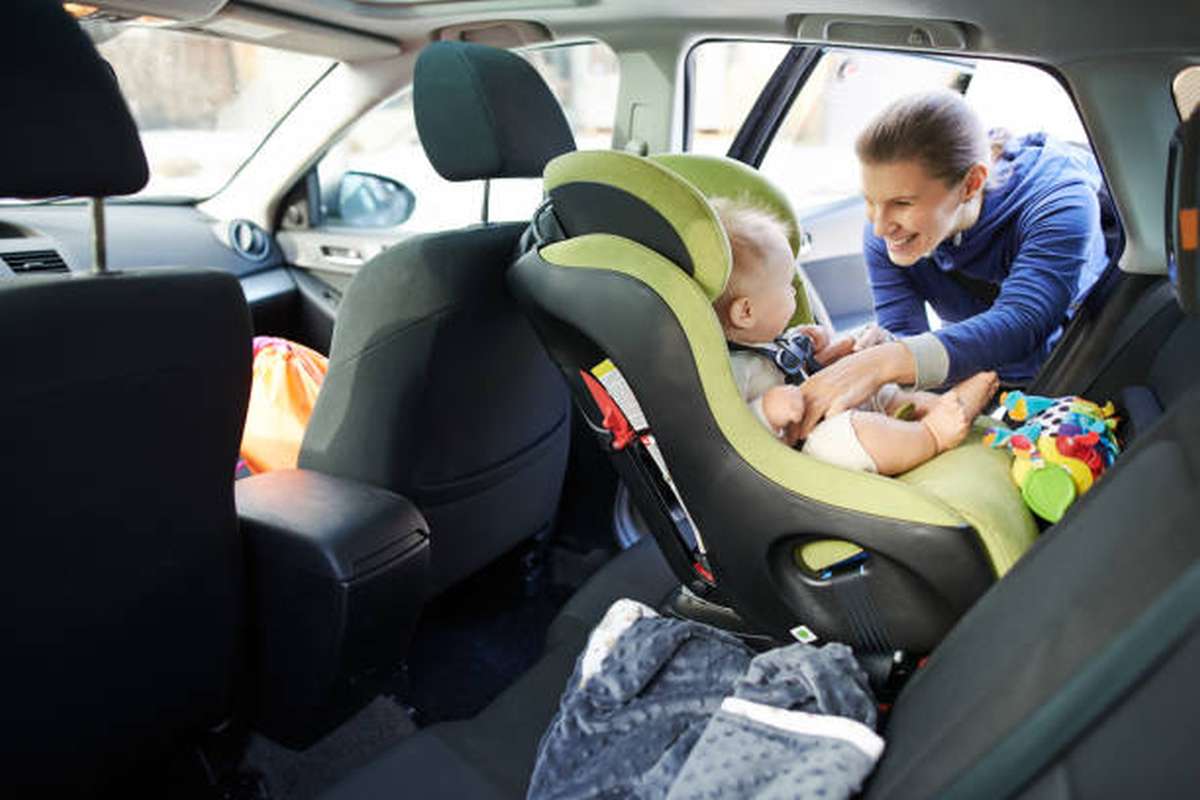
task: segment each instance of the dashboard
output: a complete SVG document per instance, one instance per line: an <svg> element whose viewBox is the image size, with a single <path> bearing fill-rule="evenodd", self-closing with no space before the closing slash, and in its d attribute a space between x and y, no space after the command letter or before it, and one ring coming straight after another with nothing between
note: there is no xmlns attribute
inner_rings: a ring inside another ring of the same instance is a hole
<svg viewBox="0 0 1200 800"><path fill-rule="evenodd" d="M164 205L108 203L105 208L107 254L110 269L123 270L169 267L207 267L228 271L240 278L252 273L279 266L282 257L274 249L264 258L254 259L243 257L222 238L226 225L210 219L189 205ZM20 205L0 205L0 276L8 277L49 272L87 272L92 267L91 216L87 203L74 202L59 204Z"/></svg>

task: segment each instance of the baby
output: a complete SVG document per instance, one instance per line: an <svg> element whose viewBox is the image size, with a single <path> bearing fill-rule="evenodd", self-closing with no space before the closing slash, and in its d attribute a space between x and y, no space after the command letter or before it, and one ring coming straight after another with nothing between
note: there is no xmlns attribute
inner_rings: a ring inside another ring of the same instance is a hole
<svg viewBox="0 0 1200 800"><path fill-rule="evenodd" d="M773 341L782 334L795 311L794 262L785 223L765 209L737 200L716 197L712 202L726 230L731 245L733 264L727 285L713 305L731 347L732 369L740 392L758 418L789 445L796 445L795 424L804 419L805 399L799 386L787 384L785 375L768 353ZM907 391L894 384L885 385L862 407L830 417L818 424L803 443L802 452L845 468L891 475L902 473L963 442L975 417L981 412L997 389L996 373L988 372L976 374L943 394ZM801 326L795 331L810 338L818 353L829 344L829 334L819 326ZM896 412L909 406L910 420L897 419Z"/></svg>

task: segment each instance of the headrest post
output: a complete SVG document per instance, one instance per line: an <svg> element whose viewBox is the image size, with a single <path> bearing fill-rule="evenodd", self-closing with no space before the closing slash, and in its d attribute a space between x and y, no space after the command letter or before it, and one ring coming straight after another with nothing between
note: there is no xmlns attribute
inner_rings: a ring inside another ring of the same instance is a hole
<svg viewBox="0 0 1200 800"><path fill-rule="evenodd" d="M103 274L107 272L106 244L104 209L104 199L100 197L92 197L89 202L91 210L92 224L92 236L93 274Z"/></svg>
<svg viewBox="0 0 1200 800"><path fill-rule="evenodd" d="M490 221L490 179L483 179L483 196L481 214L481 222L485 224Z"/></svg>

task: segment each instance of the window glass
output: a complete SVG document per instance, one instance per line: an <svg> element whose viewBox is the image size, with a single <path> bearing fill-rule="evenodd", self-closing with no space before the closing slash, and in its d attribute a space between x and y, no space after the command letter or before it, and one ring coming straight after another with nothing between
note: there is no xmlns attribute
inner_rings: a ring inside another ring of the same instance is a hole
<svg viewBox="0 0 1200 800"><path fill-rule="evenodd" d="M206 36L163 29L109 26L98 46L99 53L112 65L139 130L150 168L150 180L139 196L196 199L210 196L221 188L253 152L281 117L334 64L331 60Z"/></svg>
<svg viewBox="0 0 1200 800"><path fill-rule="evenodd" d="M1192 66L1180 71L1173 82L1173 94L1181 120L1188 119L1200 103L1200 66Z"/></svg>
<svg viewBox="0 0 1200 800"><path fill-rule="evenodd" d="M539 48L523 51L522 55L537 69L561 105L574 135L579 150L611 148L618 95L619 69L616 55L605 45L597 41L579 44ZM542 183L540 178L504 179L491 182L490 219L499 221L529 219L542 198Z"/></svg>
<svg viewBox="0 0 1200 800"><path fill-rule="evenodd" d="M777 66L793 45L777 42L711 41L697 44L689 54L693 78L691 104L691 151L710 155L725 155L759 95Z"/></svg>
<svg viewBox="0 0 1200 800"><path fill-rule="evenodd" d="M962 91L969 104L979 113L987 130L1003 129L1016 136L1040 130L1070 141L1087 142L1085 132L1068 95L1053 77L1038 68L1012 63L854 50L828 50L797 97L764 159L760 169L788 192L798 212L860 196L858 163L854 151L854 139L867 122L888 103L904 94L941 87Z"/></svg>
<svg viewBox="0 0 1200 800"><path fill-rule="evenodd" d="M327 153L318 166L322 208L327 224L348 224L341 218L338 207L339 187L346 172L363 172L389 178L404 185L414 196L413 212L402 229L420 232L448 229L472 224L481 220L483 197L482 181L450 182L438 175L426 157L417 135L410 88L406 89L362 118ZM520 53L536 67L562 105L580 148L610 147L617 97L618 70L616 57L608 47L595 41L579 44L529 50ZM527 220L541 200L541 178L492 180L489 217L493 220Z"/></svg>

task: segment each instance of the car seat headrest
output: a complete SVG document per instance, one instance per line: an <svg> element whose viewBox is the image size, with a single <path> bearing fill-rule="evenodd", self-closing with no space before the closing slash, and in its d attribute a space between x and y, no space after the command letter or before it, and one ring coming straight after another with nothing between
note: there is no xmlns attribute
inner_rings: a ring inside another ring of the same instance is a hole
<svg viewBox="0 0 1200 800"><path fill-rule="evenodd" d="M520 56L506 50L462 42L436 42L422 49L414 69L413 98L416 125L424 150L435 169L444 179L460 181L495 178L539 177L550 158L575 150L575 143L563 111L535 68Z"/></svg>
<svg viewBox="0 0 1200 800"><path fill-rule="evenodd" d="M1187 314L1200 314L1200 203L1200 113L1194 112L1179 125L1170 143L1167 182L1166 247L1169 274L1178 302Z"/></svg>
<svg viewBox="0 0 1200 800"><path fill-rule="evenodd" d="M800 230L794 209L788 197L759 171L742 162L726 157L688 153L684 154L663 154L649 156L652 160L667 167L684 178L708 198L721 196L745 199L775 214L788 226L788 236L794 255L798 255L800 246Z"/></svg>
<svg viewBox="0 0 1200 800"><path fill-rule="evenodd" d="M3 124L0 128L0 197L41 198L61 195L98 197L134 193L148 181L148 168L136 126L118 88L115 75L77 23L57 3L40 0L8 0L0 5L0 72L3 76Z"/></svg>
<svg viewBox="0 0 1200 800"><path fill-rule="evenodd" d="M615 234L634 241L659 253L693 277L711 301L722 293L731 267L730 246L723 228L703 193L674 171L650 159L616 151L584 151L560 156L547 165L543 183L555 216L566 237L593 233Z"/></svg>

